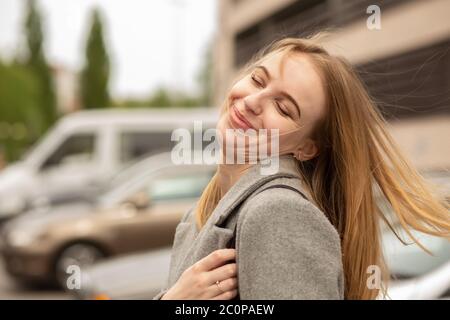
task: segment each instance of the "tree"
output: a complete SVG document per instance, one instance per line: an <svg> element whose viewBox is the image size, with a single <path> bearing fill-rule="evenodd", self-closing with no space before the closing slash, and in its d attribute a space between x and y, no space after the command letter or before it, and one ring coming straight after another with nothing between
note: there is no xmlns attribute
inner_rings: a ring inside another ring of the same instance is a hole
<svg viewBox="0 0 450 320"><path fill-rule="evenodd" d="M46 61L43 47L44 41L44 37L42 29L41 15L38 11L35 0L28 0L27 5L27 10L25 22L25 29L27 50L25 62L25 66L33 73L38 83L39 98L39 111L42 115L43 123L42 127L44 131L50 127L53 124L57 117L56 104L56 100L54 92L54 85L50 69Z"/></svg>
<svg viewBox="0 0 450 320"><path fill-rule="evenodd" d="M212 45L208 43L204 56L204 61L197 75L196 80L199 85L201 90L200 97L200 103L206 106L210 106L212 103L212 98L213 90L212 85L213 57Z"/></svg>
<svg viewBox="0 0 450 320"><path fill-rule="evenodd" d="M7 161L12 161L17 160L28 146L37 140L44 130L43 125L43 115L39 108L41 94L38 80L30 69L21 64L4 65L0 60L0 152L3 153Z"/></svg>
<svg viewBox="0 0 450 320"><path fill-rule="evenodd" d="M85 108L104 108L109 106L110 100L108 89L108 85L110 73L110 63L103 36L103 26L100 12L96 9L94 9L91 18L91 26L87 40L85 60L85 65L82 71L81 78L81 95L82 103Z"/></svg>

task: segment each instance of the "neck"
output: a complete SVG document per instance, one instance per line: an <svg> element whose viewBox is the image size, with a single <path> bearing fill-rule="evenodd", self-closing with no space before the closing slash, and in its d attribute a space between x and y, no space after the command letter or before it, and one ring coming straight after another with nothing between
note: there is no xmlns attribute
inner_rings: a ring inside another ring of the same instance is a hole
<svg viewBox="0 0 450 320"><path fill-rule="evenodd" d="M251 164L220 164L218 167L218 182L221 192L221 196L225 195L230 188L234 185L245 172L249 168L253 165Z"/></svg>
<svg viewBox="0 0 450 320"><path fill-rule="evenodd" d="M218 184L220 189L221 197L223 197L228 191L240 178L240 177L246 173L248 169L255 165L254 163L234 164L226 164L225 158L224 156L222 163L218 165L218 171L217 169L218 179ZM279 161L283 161L285 167L290 167L295 173L297 165L297 162L291 154L286 154L282 155L279 155Z"/></svg>

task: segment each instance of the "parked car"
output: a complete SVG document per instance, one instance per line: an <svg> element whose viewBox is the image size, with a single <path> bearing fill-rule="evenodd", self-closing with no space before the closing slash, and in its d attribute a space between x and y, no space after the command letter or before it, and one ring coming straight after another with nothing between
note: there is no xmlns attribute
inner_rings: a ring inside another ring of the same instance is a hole
<svg viewBox="0 0 450 320"><path fill-rule="evenodd" d="M6 224L1 235L1 250L5 263L7 272L19 280L30 282L57 281L62 285L67 275L67 266L72 265L86 266L93 263L99 259L129 253L154 249L170 245L173 238L176 226L184 213L194 204L215 171L215 165L172 165L170 153L161 153L135 165L142 168L135 176L113 187L100 197L93 208L83 205L62 206L50 213L38 209L20 216Z"/></svg>
<svg viewBox="0 0 450 320"><path fill-rule="evenodd" d="M389 229L385 229L382 239L387 264L394 278L389 285L388 294L391 299L440 299L450 298L450 242L443 238L435 237L414 232L424 246L433 252L434 256L429 255L416 245L404 246ZM71 291L74 296L80 299L150 299L158 293L166 284L168 277L170 258L170 248L155 252L151 252L115 258L105 262L99 262L84 270L80 289ZM440 188L444 195L450 194L450 177L442 172L424 174L430 181Z"/></svg>
<svg viewBox="0 0 450 320"><path fill-rule="evenodd" d="M393 233L384 234L384 244L386 259L391 272L393 279L388 289L388 299L401 300L430 299L450 299L450 243L447 239L421 234L417 232L412 232L425 247L431 251L433 255L424 252L419 246L415 245L405 246L397 239Z"/></svg>
<svg viewBox="0 0 450 320"><path fill-rule="evenodd" d="M215 127L218 119L218 111L211 108L185 109L168 108L166 109L128 110L103 110L81 111L62 118L34 147L22 160L7 167L0 172L0 220L5 220L30 208L46 202L60 203L87 197L109 180L111 176L126 164L150 152L170 151L175 142L171 141L172 131L177 128L186 128L193 131L194 121L202 121L203 130Z"/></svg>
<svg viewBox="0 0 450 320"><path fill-rule="evenodd" d="M426 248L432 252L432 255L428 254L415 244L405 245L391 232L385 228L383 234L383 245L386 261L389 267L392 279L388 288L388 294L387 299L400 299L404 300L421 299L437 299L450 298L450 243L447 239L423 234L413 230L412 233ZM436 187L439 194L440 194L450 202L450 173L443 171L432 172L424 173L424 176ZM407 236L406 232L401 230L394 220L394 225L403 241L407 243L412 243L412 239ZM392 208L386 208L388 215L393 216L391 212Z"/></svg>
<svg viewBox="0 0 450 320"><path fill-rule="evenodd" d="M99 262L86 268L81 276L81 284L79 289L76 288L70 291L75 298L89 300L118 299L122 300L133 299L150 299L156 295L166 284L168 277L171 253L171 247L168 247L137 254L133 254L104 261Z"/></svg>
<svg viewBox="0 0 450 320"><path fill-rule="evenodd" d="M392 233L385 233L383 238L388 264L394 278L391 282L388 289L388 299L401 300L424 299L450 299L450 244L448 240L441 238L421 235L422 242L436 255L431 257L416 245L412 246L404 246ZM165 286L168 276L171 252L170 247L161 250L115 258L107 261L96 263L83 271L80 289L70 291L77 299L151 299Z"/></svg>

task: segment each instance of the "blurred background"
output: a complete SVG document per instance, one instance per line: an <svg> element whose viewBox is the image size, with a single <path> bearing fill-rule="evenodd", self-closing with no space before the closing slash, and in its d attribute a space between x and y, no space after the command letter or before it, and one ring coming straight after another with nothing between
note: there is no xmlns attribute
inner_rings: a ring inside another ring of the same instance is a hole
<svg viewBox="0 0 450 320"><path fill-rule="evenodd" d="M320 30L332 30L324 45L331 53L345 56L355 67L389 124L393 136L418 169L432 182L440 186L446 197L450 195L450 46L449 0L391 0L377 1L355 0L226 0L117 1L97 0L61 1L56 0L0 0L0 250L0 299L95 298L150 298L164 284L174 232L180 217L198 198L214 171L214 167L205 165L178 167L170 164L171 132L182 126L193 131L193 120L202 120L204 130L215 126L220 106L234 77L251 57L271 41L287 36L305 36ZM449 297L450 283L450 248L447 240L423 236L424 242L437 253L433 258L413 246L403 246L398 240L385 235L386 253L396 280L391 296L408 299ZM83 266L82 289L67 289L67 267L74 264ZM371 4L380 7L380 29L368 29L367 19L375 13L366 11Z"/></svg>

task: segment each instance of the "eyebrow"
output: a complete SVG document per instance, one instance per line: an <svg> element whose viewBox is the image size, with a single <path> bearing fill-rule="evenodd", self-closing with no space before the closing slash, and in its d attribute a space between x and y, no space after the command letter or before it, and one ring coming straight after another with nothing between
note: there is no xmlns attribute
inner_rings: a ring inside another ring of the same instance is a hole
<svg viewBox="0 0 450 320"><path fill-rule="evenodd" d="M286 92L285 91L281 91L280 94L285 98L291 102L296 107L299 117L301 117L301 110L299 106L293 97ZM254 68L258 68L260 69L264 72L266 76L269 80L269 82L272 78L267 68L261 65L259 65Z"/></svg>

